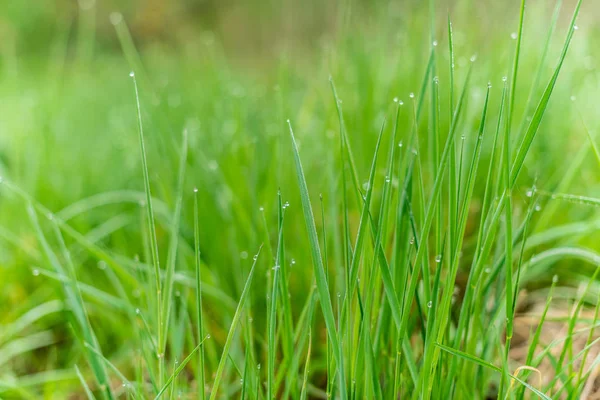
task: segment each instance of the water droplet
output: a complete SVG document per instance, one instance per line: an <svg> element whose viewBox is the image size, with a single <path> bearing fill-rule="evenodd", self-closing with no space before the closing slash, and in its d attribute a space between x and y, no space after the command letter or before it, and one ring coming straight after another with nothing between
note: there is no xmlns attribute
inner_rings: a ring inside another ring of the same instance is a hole
<svg viewBox="0 0 600 400"><path fill-rule="evenodd" d="M121 13L117 12L111 12L109 16L109 21L110 21L112 25L116 25L120 23L122 21L123 17Z"/></svg>
<svg viewBox="0 0 600 400"><path fill-rule="evenodd" d="M240 384L243 384L244 380L242 379L240 379Z"/></svg>
<svg viewBox="0 0 600 400"><path fill-rule="evenodd" d="M40 271L37 269L33 269L32 273L34 277L35 276L39 276L40 275Z"/></svg>
<svg viewBox="0 0 600 400"><path fill-rule="evenodd" d="M415 243L415 238L413 237L411 237L409 241L409 242L411 245Z"/></svg>
<svg viewBox="0 0 600 400"><path fill-rule="evenodd" d="M247 259L248 257L248 253L247 251L243 251L240 253L240 257L243 259Z"/></svg>
<svg viewBox="0 0 600 400"><path fill-rule="evenodd" d="M388 175L387 177L386 175L385 180L388 184L391 180Z"/></svg>
<svg viewBox="0 0 600 400"><path fill-rule="evenodd" d="M369 182L364 182L362 186L364 190L369 190Z"/></svg>
<svg viewBox="0 0 600 400"><path fill-rule="evenodd" d="M289 124L290 123L290 119L288 119L285 121Z"/></svg>
<svg viewBox="0 0 600 400"><path fill-rule="evenodd" d="M394 97L393 100L393 102L398 103L399 100L398 97Z"/></svg>
<svg viewBox="0 0 600 400"><path fill-rule="evenodd" d="M576 99L576 96L572 95L571 97L570 95L570 100L573 101L577 100Z"/></svg>
<svg viewBox="0 0 600 400"><path fill-rule="evenodd" d="M133 78L135 75L135 74L132 70L129 74L129 76Z"/></svg>
<svg viewBox="0 0 600 400"><path fill-rule="evenodd" d="M141 312L139 308L136 308L135 311L135 312L138 316Z"/></svg>
<svg viewBox="0 0 600 400"><path fill-rule="evenodd" d="M196 186L193 190L194 193L198 193L198 189Z"/></svg>
<svg viewBox="0 0 600 400"><path fill-rule="evenodd" d="M470 59L471 62L475 62L477 58L477 54L476 56L475 54L471 56Z"/></svg>
<svg viewBox="0 0 600 400"><path fill-rule="evenodd" d="M576 25L574 25L573 29L576 30L578 30L580 28Z"/></svg>
<svg viewBox="0 0 600 400"><path fill-rule="evenodd" d="M427 303L427 307L430 308L431 308L433 304L432 301L430 301Z"/></svg>
<svg viewBox="0 0 600 400"><path fill-rule="evenodd" d="M490 82L488 82L487 86L488 88L492 88L492 83Z"/></svg>
<svg viewBox="0 0 600 400"><path fill-rule="evenodd" d="M276 271L280 269L280 266L278 265L274 265L276 266L272 267L273 268L271 269Z"/></svg>
<svg viewBox="0 0 600 400"><path fill-rule="evenodd" d="M439 256L438 254L435 258L436 263L440 263L442 259L441 253Z"/></svg>
<svg viewBox="0 0 600 400"><path fill-rule="evenodd" d="M559 278L558 279L558 275L554 275L552 279L553 284L554 283L557 283Z"/></svg>
<svg viewBox="0 0 600 400"><path fill-rule="evenodd" d="M258 370L262 369L261 368L261 364L258 364L257 367Z"/></svg>
<svg viewBox="0 0 600 400"><path fill-rule="evenodd" d="M337 295L338 298L341 298L341 293L338 292Z"/></svg>
<svg viewBox="0 0 600 400"><path fill-rule="evenodd" d="M414 93L411 92L409 95L410 98L413 99L414 99L415 96Z"/></svg>
<svg viewBox="0 0 600 400"><path fill-rule="evenodd" d="M533 193L533 192L532 190L528 190L526 193L526 195L528 198L532 197Z"/></svg>
<svg viewBox="0 0 600 400"><path fill-rule="evenodd" d="M398 147L402 147L403 146L403 142L401 140L398 145Z"/></svg>
<svg viewBox="0 0 600 400"><path fill-rule="evenodd" d="M210 333L209 335L208 333L206 336L206 339L210 339L211 337Z"/></svg>
<svg viewBox="0 0 600 400"><path fill-rule="evenodd" d="M437 76L436 75L433 79L433 81L435 84L439 84L439 77Z"/></svg>
<svg viewBox="0 0 600 400"><path fill-rule="evenodd" d="M259 211L262 211L260 212L264 211L264 207L260 206L262 207L259 207Z"/></svg>
<svg viewBox="0 0 600 400"><path fill-rule="evenodd" d="M417 149L414 148L411 150L412 154L417 155L418 153Z"/></svg>
<svg viewBox="0 0 600 400"><path fill-rule="evenodd" d="M540 210L541 212L541 205L537 204L535 207L535 211L539 212Z"/></svg>
<svg viewBox="0 0 600 400"><path fill-rule="evenodd" d="M253 258L254 262L255 261L258 259L258 255L254 255Z"/></svg>
<svg viewBox="0 0 600 400"><path fill-rule="evenodd" d="M516 32L512 32L514 33L511 33L511 38L514 40L518 39L516 38L518 37Z"/></svg>
<svg viewBox="0 0 600 400"><path fill-rule="evenodd" d="M435 39L432 43L432 44L434 47L438 45L437 39L436 41Z"/></svg>
<svg viewBox="0 0 600 400"><path fill-rule="evenodd" d="M505 76L503 76L502 79L503 82L507 82L507 77Z"/></svg>
<svg viewBox="0 0 600 400"><path fill-rule="evenodd" d="M292 259L291 261L291 265L295 265L296 262L295 259Z"/></svg>
<svg viewBox="0 0 600 400"><path fill-rule="evenodd" d="M466 139L466 135L464 134L461 135L461 140L465 140Z"/></svg>
<svg viewBox="0 0 600 400"><path fill-rule="evenodd" d="M49 213L45 216L47 216L48 220L52 220L54 219L54 215L51 213Z"/></svg>

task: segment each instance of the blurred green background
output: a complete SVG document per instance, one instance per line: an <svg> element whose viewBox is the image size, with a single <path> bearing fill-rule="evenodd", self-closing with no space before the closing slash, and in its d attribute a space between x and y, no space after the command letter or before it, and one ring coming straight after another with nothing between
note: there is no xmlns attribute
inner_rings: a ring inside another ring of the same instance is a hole
<svg viewBox="0 0 600 400"><path fill-rule="evenodd" d="M464 112L472 124L463 127L465 135L473 134L488 80L494 87L490 120L496 119L502 78L509 72L520 1L441 0L432 8L424 1L273 1L163 1L5 1L0 4L0 176L16 184L91 240L125 259L144 258L142 210L143 188L136 123L135 99L129 72L135 69L139 82L153 193L157 200L159 247L166 252L168 223L173 205L181 132L187 128L190 143L183 210L179 292L190 291L184 280L191 276L192 227L191 188L200 188L202 261L207 268L208 312L215 321L221 320L219 309L238 298L249 257L265 239L260 208L264 206L273 239L277 189L296 211L285 222L301 244L288 251L297 264L308 268L310 264L285 122L288 117L294 122L312 195L326 196L333 242L340 224L337 163L338 123L328 79L334 77L342 101L360 175L366 179L378 129L396 96L408 104L410 92L418 93L433 39L439 41L441 66L448 62L445 21L451 14L454 26L457 73L456 88L461 88L472 55L477 54ZM600 179L583 124L595 133L600 123L597 107L599 85L600 23L598 2L585 1L566 64L522 175L517 197L522 199L534 180L547 192L558 188L572 165L580 163L563 192L600 197ZM41 304L49 304L60 295L60 284L38 272L44 266L22 198L4 189L0 198L0 322L6 326ZM19 333L0 334L0 346L23 334L24 341L0 354L0 375L5 383L51 368L68 368L81 356L60 313L48 313ZM541 53L555 4L542 0L529 2L515 120L527 119L556 63L574 2L565 0L545 64L540 67ZM80 266L78 277L83 282L113 294L114 288L102 265L71 239L68 243ZM542 213L546 225L598 219L598 208L544 201ZM127 358L127 334L118 329L101 330L99 340L115 362ZM128 318L91 297L88 311L98 326L123 324ZM548 282L554 272L568 271L575 266L567 261L528 279ZM76 213L77 201L109 192L114 196L98 197L92 212ZM600 234L565 239L600 251ZM293 293L301 293L310 283L310 274L296 276L290 285ZM141 294L133 281L126 286L134 305ZM413 115L402 113L403 136L408 134ZM529 93L537 69L542 68L542 82ZM442 131L448 131L449 112L442 111ZM67 375L66 387L78 387L70 371ZM442 85L448 81L445 68L437 71ZM432 32L428 23L432 11L438 24ZM523 216L525 201L515 206L515 214ZM340 262L340 254L332 255L333 263Z"/></svg>

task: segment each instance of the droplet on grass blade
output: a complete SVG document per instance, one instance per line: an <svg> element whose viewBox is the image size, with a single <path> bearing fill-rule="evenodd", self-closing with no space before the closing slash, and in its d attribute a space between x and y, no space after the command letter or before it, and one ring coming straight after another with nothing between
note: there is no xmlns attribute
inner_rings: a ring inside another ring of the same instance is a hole
<svg viewBox="0 0 600 400"><path fill-rule="evenodd" d="M111 12L109 16L109 21L110 21L112 25L116 25L120 23L123 19L123 15L121 13L117 12Z"/></svg>
<svg viewBox="0 0 600 400"><path fill-rule="evenodd" d="M512 32L514 33L511 33L511 38L514 40L516 40L518 36L516 32Z"/></svg>
<svg viewBox="0 0 600 400"><path fill-rule="evenodd" d="M33 276L38 276L40 275L40 271L37 269L33 269L32 272Z"/></svg>
<svg viewBox="0 0 600 400"><path fill-rule="evenodd" d="M431 302L433 301L430 301L427 303L427 307L430 308L431 308L433 303Z"/></svg>

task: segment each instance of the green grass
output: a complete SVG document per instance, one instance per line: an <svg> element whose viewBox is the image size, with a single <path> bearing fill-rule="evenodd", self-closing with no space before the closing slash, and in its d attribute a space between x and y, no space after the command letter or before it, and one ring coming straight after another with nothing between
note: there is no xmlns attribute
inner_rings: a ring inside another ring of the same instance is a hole
<svg viewBox="0 0 600 400"><path fill-rule="evenodd" d="M600 159L595 105L599 88L594 17L600 10L592 1L556 2L525 0L503 4L468 1L363 5L349 0L332 7L331 33L318 48L283 38L281 55L255 69L257 60L238 60L211 34L193 35L171 46L142 44L126 18L112 13L108 35L83 5L74 17L77 29L56 25L53 52L38 54L0 49L8 67L0 69L0 96L5 99L0 122L0 309L0 399L68 398L109 399L176 398L309 399L581 398L600 363L598 343L600 240ZM99 46L103 34L113 38L118 50Z"/></svg>

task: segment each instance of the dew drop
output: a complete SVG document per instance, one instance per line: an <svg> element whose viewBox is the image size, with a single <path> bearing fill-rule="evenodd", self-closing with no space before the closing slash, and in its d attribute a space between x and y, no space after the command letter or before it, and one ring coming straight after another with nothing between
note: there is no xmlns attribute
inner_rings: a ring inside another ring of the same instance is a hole
<svg viewBox="0 0 600 400"><path fill-rule="evenodd" d="M211 337L210 333L209 335L208 333L206 336L206 339L210 339Z"/></svg>
<svg viewBox="0 0 600 400"><path fill-rule="evenodd" d="M45 216L47 216L48 220L52 220L54 219L54 215L51 213L49 213Z"/></svg>
<svg viewBox="0 0 600 400"><path fill-rule="evenodd" d="M414 93L411 92L409 95L410 98L413 99L414 99L415 96Z"/></svg>
<svg viewBox="0 0 600 400"><path fill-rule="evenodd" d="M436 263L440 263L442 259L442 256L441 255L437 255L435 258Z"/></svg>
<svg viewBox="0 0 600 400"><path fill-rule="evenodd" d="M295 259L292 259L291 261L291 265L295 265L296 262Z"/></svg>
<svg viewBox="0 0 600 400"><path fill-rule="evenodd" d="M109 14L109 19L112 25L116 25L120 23L122 21L123 17L121 13L117 12L113 12Z"/></svg>
<svg viewBox="0 0 600 400"><path fill-rule="evenodd" d="M398 145L398 147L402 147L403 146L403 142L401 140Z"/></svg>
<svg viewBox="0 0 600 400"><path fill-rule="evenodd" d="M488 82L487 86L488 88L492 88L492 83L490 82Z"/></svg>
<svg viewBox="0 0 600 400"><path fill-rule="evenodd" d="M140 315L141 312L139 308L136 308L135 311L136 314L139 315Z"/></svg>
<svg viewBox="0 0 600 400"><path fill-rule="evenodd" d="M262 207L259 207L259 211L262 211L260 212L264 211L264 207L260 206Z"/></svg>
<svg viewBox="0 0 600 400"><path fill-rule="evenodd" d="M255 261L258 259L258 255L254 255L253 258L254 262Z"/></svg>
<svg viewBox="0 0 600 400"><path fill-rule="evenodd" d="M198 188L195 187L193 190L194 193L198 193Z"/></svg>
<svg viewBox="0 0 600 400"><path fill-rule="evenodd" d="M574 25L573 29L576 30L578 30L580 28L576 25Z"/></svg>
<svg viewBox="0 0 600 400"><path fill-rule="evenodd" d="M529 198L531 198L533 194L533 191L532 190L528 190L526 193L526 196Z"/></svg>
<svg viewBox="0 0 600 400"><path fill-rule="evenodd" d="M427 303L427 307L430 308L431 308L433 304L432 301L430 301Z"/></svg>
<svg viewBox="0 0 600 400"><path fill-rule="evenodd" d="M435 39L432 43L432 44L434 47L438 45L437 39L436 41Z"/></svg>
<svg viewBox="0 0 600 400"><path fill-rule="evenodd" d="M32 273L34 277L35 276L39 276L40 275L40 271L37 269L33 269Z"/></svg>
<svg viewBox="0 0 600 400"><path fill-rule="evenodd" d="M409 242L411 245L415 243L415 238L413 237L412 236Z"/></svg>
<svg viewBox="0 0 600 400"><path fill-rule="evenodd" d="M573 101L577 100L576 99L576 96L572 95L571 97L570 95L570 100Z"/></svg>
<svg viewBox="0 0 600 400"><path fill-rule="evenodd" d="M433 81L435 84L439 84L439 77L437 76L436 75L433 79Z"/></svg>
<svg viewBox="0 0 600 400"><path fill-rule="evenodd" d="M505 76L503 76L502 79L503 82L507 82L507 77Z"/></svg>
<svg viewBox="0 0 600 400"><path fill-rule="evenodd" d="M398 97L394 97L393 100L394 103L398 103L399 100Z"/></svg>
<svg viewBox="0 0 600 400"><path fill-rule="evenodd" d="M129 76L133 78L135 75L135 74L132 70L129 74Z"/></svg>
<svg viewBox="0 0 600 400"><path fill-rule="evenodd" d="M511 38L514 40L518 39L517 38L517 34L518 33L515 32L511 33Z"/></svg>
<svg viewBox="0 0 600 400"><path fill-rule="evenodd" d="M477 55L472 55L470 58L470 60L471 62L475 62L477 58Z"/></svg>
<svg viewBox="0 0 600 400"><path fill-rule="evenodd" d="M557 283L558 281L558 275L554 275L552 279L553 284L554 283Z"/></svg>
<svg viewBox="0 0 600 400"><path fill-rule="evenodd" d="M535 211L539 212L540 210L541 212L541 205L537 204L535 207Z"/></svg>

